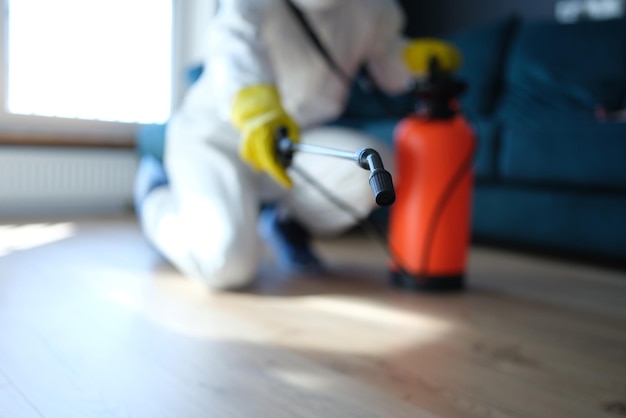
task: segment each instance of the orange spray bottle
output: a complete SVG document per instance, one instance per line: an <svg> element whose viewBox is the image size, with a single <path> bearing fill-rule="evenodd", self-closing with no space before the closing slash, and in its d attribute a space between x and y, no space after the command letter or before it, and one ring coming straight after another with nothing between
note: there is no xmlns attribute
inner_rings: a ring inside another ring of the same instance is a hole
<svg viewBox="0 0 626 418"><path fill-rule="evenodd" d="M396 202L390 209L388 233L388 246L392 255L391 266L392 283L397 286L431 290L459 290L465 288L465 272L470 242L471 212L473 181L473 158L476 141L471 128L461 113L456 99L464 89L464 84L438 69L437 61L432 60L428 77L417 84L417 94L424 109L401 120L394 133L397 172L394 178L396 195Z"/></svg>

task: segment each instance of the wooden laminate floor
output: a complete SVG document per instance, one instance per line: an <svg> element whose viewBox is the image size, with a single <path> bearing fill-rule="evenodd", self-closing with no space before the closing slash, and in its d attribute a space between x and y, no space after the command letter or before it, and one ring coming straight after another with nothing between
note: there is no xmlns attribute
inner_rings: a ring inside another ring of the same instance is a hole
<svg viewBox="0 0 626 418"><path fill-rule="evenodd" d="M467 293L448 295L418 294L389 288L384 253L376 243L355 234L317 244L333 271L326 277L290 278L276 271L270 258L265 261L256 285L246 292L214 294L177 274L147 246L133 217L0 223L0 417L57 417L61 418L116 417L512 417L585 418L626 416L626 273L477 247L471 251Z"/></svg>

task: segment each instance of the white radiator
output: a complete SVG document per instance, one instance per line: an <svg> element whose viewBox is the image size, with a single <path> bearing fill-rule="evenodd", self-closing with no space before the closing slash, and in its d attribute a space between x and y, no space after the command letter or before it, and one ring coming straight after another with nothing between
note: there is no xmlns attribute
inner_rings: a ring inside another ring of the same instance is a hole
<svg viewBox="0 0 626 418"><path fill-rule="evenodd" d="M111 209L132 207L132 195L133 183L138 161L134 150L128 149L21 147L5 146L0 148L0 214L10 214L28 212L42 212L53 210Z"/></svg>

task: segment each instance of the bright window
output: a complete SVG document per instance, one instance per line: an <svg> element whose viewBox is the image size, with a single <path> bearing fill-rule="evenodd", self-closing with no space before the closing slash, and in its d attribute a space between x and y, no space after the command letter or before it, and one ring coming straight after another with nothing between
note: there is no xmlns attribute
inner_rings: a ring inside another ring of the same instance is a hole
<svg viewBox="0 0 626 418"><path fill-rule="evenodd" d="M8 17L6 63L6 111L10 114L135 123L163 123L169 115L172 102L172 0L8 0L9 12Z"/></svg>

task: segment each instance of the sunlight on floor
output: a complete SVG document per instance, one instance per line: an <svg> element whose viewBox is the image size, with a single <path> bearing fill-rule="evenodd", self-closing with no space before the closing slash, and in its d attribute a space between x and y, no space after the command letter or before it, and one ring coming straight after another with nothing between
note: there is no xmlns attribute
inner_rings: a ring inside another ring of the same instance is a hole
<svg viewBox="0 0 626 418"><path fill-rule="evenodd" d="M324 297L305 297L300 303L305 308L341 317L344 319L350 319L384 326L395 327L426 327L432 331L447 331L447 321L440 320L433 318L416 315L415 312L404 312L390 307L370 304L361 299L351 298L332 299Z"/></svg>
<svg viewBox="0 0 626 418"><path fill-rule="evenodd" d="M388 354L431 343L452 331L453 324L442 318L414 310L381 304L367 297L354 297L343 295L281 296L228 293L213 293L193 282L182 280L145 281L142 286L132 288L122 282L107 281L106 293L109 300L145 318L161 328L194 338L218 341L257 342L261 341L270 345L332 353L344 353L352 355L373 355ZM350 338L346 338L345 331L347 325L350 329ZM255 318L254 325L250 325L249 318Z"/></svg>
<svg viewBox="0 0 626 418"><path fill-rule="evenodd" d="M320 373L297 370L291 370L278 368L274 368L271 373L286 383L297 388L304 390L316 392L322 392L327 391L333 386L333 381L328 376L322 375Z"/></svg>
<svg viewBox="0 0 626 418"><path fill-rule="evenodd" d="M301 349L355 355L373 355L388 354L432 343L451 331L453 326L449 321L416 310L410 311L380 304L368 298L357 298L342 296L307 296L291 302L295 318L305 318L298 331L290 335L288 340L283 340L283 344ZM346 323L350 329L350 339L344 335ZM323 333L333 337L320 339L317 333Z"/></svg>
<svg viewBox="0 0 626 418"><path fill-rule="evenodd" d="M0 257L5 256L14 252L33 248L65 239L74 235L76 227L73 223L66 222L66 223L45 224L43 223L37 224L15 225L0 225Z"/></svg>

